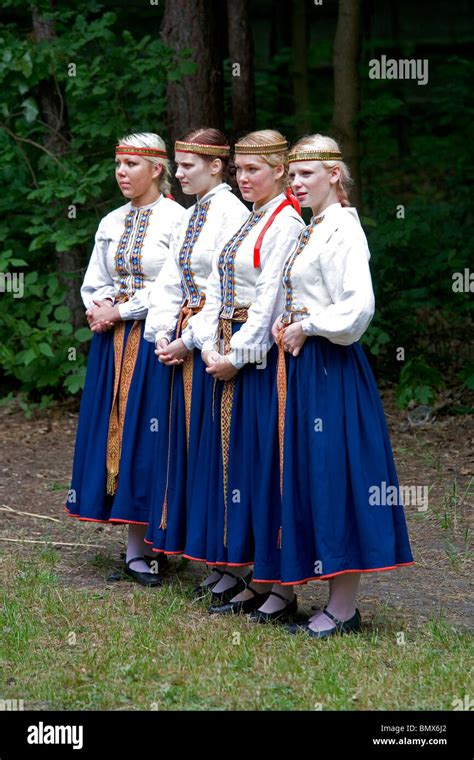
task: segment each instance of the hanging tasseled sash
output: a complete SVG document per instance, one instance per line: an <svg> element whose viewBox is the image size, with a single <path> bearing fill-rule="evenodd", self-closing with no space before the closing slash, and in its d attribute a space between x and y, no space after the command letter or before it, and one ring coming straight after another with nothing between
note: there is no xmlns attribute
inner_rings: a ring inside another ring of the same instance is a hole
<svg viewBox="0 0 474 760"><path fill-rule="evenodd" d="M109 420L106 461L107 475L107 494L115 495L118 481L124 423L129 391L138 354L141 334L139 321L135 321L130 332L124 349L125 322L121 321L114 329L114 383L113 400Z"/></svg>
<svg viewBox="0 0 474 760"><path fill-rule="evenodd" d="M224 385L221 400L221 440L223 471L224 518L224 546L227 547L227 514L228 510L227 499L228 475L231 423L233 400L235 385L235 376L229 380L224 381ZM219 318L219 341L223 340L223 355L231 353L232 322L246 322L248 314L248 308L238 308L234 310L232 319ZM216 384L217 380L214 380L214 389Z"/></svg>
<svg viewBox="0 0 474 760"><path fill-rule="evenodd" d="M187 447L189 447L190 421L193 374L193 351L189 351L185 358L182 366L185 409L186 433ZM203 295L198 306L194 307L183 306L180 313L176 331L176 338L180 337L187 326L190 318L201 311L205 303L205 295Z"/></svg>
<svg viewBox="0 0 474 760"><path fill-rule="evenodd" d="M284 331L279 331L277 344L278 350L277 379L278 415L279 448L280 458L280 493L282 496L283 478L284 441L286 399L287 386L285 355L283 344L283 339Z"/></svg>
<svg viewBox="0 0 474 760"><path fill-rule="evenodd" d="M287 383L285 353L283 345L284 328L279 332L277 342L278 352L277 375L278 421L279 447L280 481L280 493L282 497L283 485L284 445ZM293 292L291 285L291 273L292 267L297 257L307 244L315 226L324 219L324 214L313 220L301 233L296 248L285 264L283 282L286 291L285 308L285 313L281 320L286 326L290 324L294 314L300 314L304 316L308 313L307 309L296 310L292 308ZM282 529L281 525L278 534L278 548L281 548Z"/></svg>
<svg viewBox="0 0 474 760"><path fill-rule="evenodd" d="M193 366L194 362L193 351L189 351L182 364L184 401L185 405L185 414L186 436L187 450L189 447L190 421L193 374ZM165 493L162 508L162 514L159 529L167 529L168 493L171 443L172 421L172 408L175 371L177 365L173 365L170 394L169 419L167 474ZM205 296L202 296L199 305L195 307L182 306L176 327L175 339L179 338L186 327L191 316L198 313L203 307L205 302Z"/></svg>

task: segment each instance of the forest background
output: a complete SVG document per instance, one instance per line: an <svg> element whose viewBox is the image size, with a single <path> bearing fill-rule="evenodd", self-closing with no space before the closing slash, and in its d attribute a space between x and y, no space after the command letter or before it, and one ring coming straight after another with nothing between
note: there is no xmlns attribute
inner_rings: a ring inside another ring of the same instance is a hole
<svg viewBox="0 0 474 760"><path fill-rule="evenodd" d="M123 202L114 179L114 147L119 136L135 131L154 131L165 137L171 153L174 140L190 126L208 125L223 128L233 142L249 129L277 128L292 142L305 133L328 133L339 139L354 176L352 200L357 206L370 244L377 311L363 342L380 384L394 384L398 406L434 405L459 415L472 412L474 361L472 341L474 275L468 267L472 258L472 200L474 125L472 42L474 38L470 2L443 3L379 0L193 0L94 1L68 2L4 0L0 31L0 303L0 396L5 404L17 400L26 413L78 395L83 385L89 338L79 288L100 218ZM388 61L408 60L426 67L426 78L383 78ZM174 197L189 205L175 184Z"/></svg>

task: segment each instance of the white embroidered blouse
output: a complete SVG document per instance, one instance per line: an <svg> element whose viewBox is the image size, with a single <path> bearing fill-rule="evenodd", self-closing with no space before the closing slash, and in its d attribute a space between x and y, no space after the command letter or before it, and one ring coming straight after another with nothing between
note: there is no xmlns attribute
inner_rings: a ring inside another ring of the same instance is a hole
<svg viewBox="0 0 474 760"><path fill-rule="evenodd" d="M156 201L145 206L135 207L129 202L106 215L101 221L95 237L95 244L81 289L81 294L85 307L89 308L94 300L110 299L114 302L119 301L120 316L123 320L134 319L143 319L147 314L151 287L179 233L180 226L185 210L174 201L161 195Z"/></svg>
<svg viewBox="0 0 474 760"><path fill-rule="evenodd" d="M248 209L231 191L231 187L225 183L221 183L208 192L190 208L186 210L176 247L170 253L151 290L149 309L145 325L144 338L153 343L163 338L173 339L181 306L197 307L206 293L206 283L212 268L213 260L220 252L228 237L234 233L248 216Z"/></svg>
<svg viewBox="0 0 474 760"><path fill-rule="evenodd" d="M282 316L284 321L289 321L292 313L296 313L305 334L322 336L337 344L348 345L360 339L367 328L374 313L375 304L369 265L370 254L365 234L361 226L356 209L351 207L342 207L339 202L329 206L303 230L297 245L285 263L283 271L283 292L279 294L280 304L284 309Z"/></svg>
<svg viewBox="0 0 474 760"><path fill-rule="evenodd" d="M226 356L238 370L249 361L255 361L269 350L273 342L271 327L276 314L275 306L281 286L281 271L304 223L300 216L291 205L284 207L276 217L264 236L260 252L260 267L254 267L254 247L259 235L273 212L285 199L285 195L281 193L258 209L253 211L241 227L227 243L220 254L215 259L212 271L207 283L205 305L201 312L192 317L182 337L187 346L193 345L204 351L216 348L218 321L220 316L231 318L235 309L248 308L248 317L242 328L231 337L231 352Z"/></svg>

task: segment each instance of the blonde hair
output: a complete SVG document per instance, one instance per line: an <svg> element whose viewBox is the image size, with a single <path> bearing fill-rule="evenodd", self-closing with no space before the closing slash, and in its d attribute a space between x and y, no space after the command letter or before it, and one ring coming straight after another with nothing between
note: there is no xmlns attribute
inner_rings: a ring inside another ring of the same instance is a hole
<svg viewBox="0 0 474 760"><path fill-rule="evenodd" d="M286 142L286 138L277 130L267 129L265 130L260 130L249 133L237 141L236 146L241 145L253 145L258 146ZM283 165L284 169L284 173L279 181L280 187L285 190L290 184L288 173L288 150L280 151L263 155L258 154L262 160L272 167Z"/></svg>
<svg viewBox="0 0 474 760"><path fill-rule="evenodd" d="M340 152L339 144L333 138L319 134L316 134L303 137L292 146L291 151L302 151L307 150L325 152ZM349 168L345 162L341 160L326 160L320 162L327 171L331 171L333 167L338 166L340 170L340 178L337 183L336 188L338 199L342 206L351 206L348 195L348 189L353 183Z"/></svg>
<svg viewBox="0 0 474 760"><path fill-rule="evenodd" d="M166 152L166 146L163 140L158 134L152 133L132 133L119 139L118 144L130 147L147 148L157 148ZM156 180L159 190L165 195L169 194L171 189L170 181L171 177L169 160L156 156L141 156L154 165L161 165L163 168L161 174Z"/></svg>

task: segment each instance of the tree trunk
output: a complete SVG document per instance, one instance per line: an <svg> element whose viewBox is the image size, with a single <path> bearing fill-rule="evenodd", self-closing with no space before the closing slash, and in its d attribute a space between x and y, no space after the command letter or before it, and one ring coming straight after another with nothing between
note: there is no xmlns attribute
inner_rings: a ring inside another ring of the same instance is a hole
<svg viewBox="0 0 474 760"><path fill-rule="evenodd" d="M231 66L232 98L232 123L234 135L240 137L244 133L255 129L256 115L253 57L253 45L252 30L250 22L250 0L227 0L228 26L228 49ZM238 64L238 68L234 64Z"/></svg>
<svg viewBox="0 0 474 760"><path fill-rule="evenodd" d="M63 95L60 87L55 78L51 77L41 81L38 85L38 98L42 120L49 127L50 131L44 139L44 145L48 150L59 158L69 150L69 135L67 125L67 117ZM77 278L83 267L83 250L78 246L67 251L55 253L57 271L61 282L66 288L65 304L71 311L71 322L75 330L84 325L84 309ZM54 40L55 36L54 20L50 18L46 19L41 16L37 8L32 7L32 19L35 38L37 42L50 42ZM58 206L58 214L66 215L66 206ZM52 12L53 4L49 3Z"/></svg>
<svg viewBox="0 0 474 760"><path fill-rule="evenodd" d="M181 82L170 81L167 87L169 144L171 153L176 139L189 128L205 126L224 129L222 57L221 53L222 35L220 5L209 0L166 0L161 36L164 43L179 55L183 49L191 50L191 60L197 64L195 73L182 76ZM179 201L184 203L189 202L178 188L173 191Z"/></svg>
<svg viewBox="0 0 474 760"><path fill-rule="evenodd" d="M344 158L351 170L354 181L354 185L351 194L354 205L361 208L361 183L360 179L358 137L354 121L358 113L360 100L359 66L360 46L360 0L339 0L339 12L333 51L334 77L334 106L332 124L332 129L334 136L340 144Z"/></svg>
<svg viewBox="0 0 474 760"><path fill-rule="evenodd" d="M398 153L399 158L402 159L408 155L410 150L409 135L409 125L406 112L399 112L395 119L397 137ZM391 7L392 32L395 46L393 56L396 59L404 58L400 39L401 41L399 15L399 10L395 2ZM392 85L392 91L394 95L402 101L404 100L404 89L400 80L395 80Z"/></svg>
<svg viewBox="0 0 474 760"><path fill-rule="evenodd" d="M306 9L307 5L306 0L294 0L293 5L292 30L293 64L292 70L293 76L293 89L295 109L295 127L298 138L311 130L310 119L310 107L309 98L307 57L308 59L308 27Z"/></svg>

